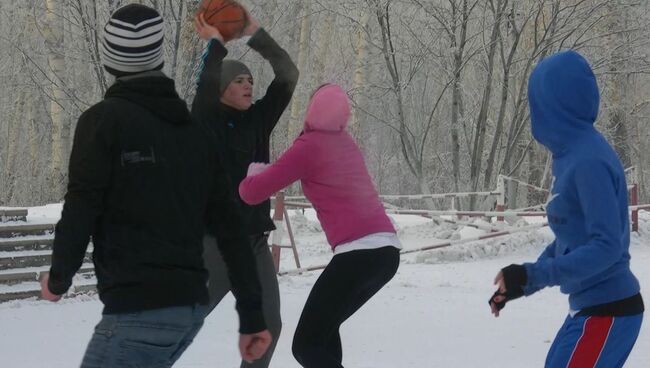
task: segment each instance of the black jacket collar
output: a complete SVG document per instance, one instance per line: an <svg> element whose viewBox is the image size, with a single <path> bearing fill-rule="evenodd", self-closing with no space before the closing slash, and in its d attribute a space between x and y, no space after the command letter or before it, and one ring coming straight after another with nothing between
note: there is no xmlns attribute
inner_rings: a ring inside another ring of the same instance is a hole
<svg viewBox="0 0 650 368"><path fill-rule="evenodd" d="M190 119L189 111L185 102L181 99L176 91L174 81L160 72L147 72L141 74L117 79L115 83L106 91L105 98L119 98L127 100L140 106L148 110L162 120L174 124L188 124Z"/></svg>

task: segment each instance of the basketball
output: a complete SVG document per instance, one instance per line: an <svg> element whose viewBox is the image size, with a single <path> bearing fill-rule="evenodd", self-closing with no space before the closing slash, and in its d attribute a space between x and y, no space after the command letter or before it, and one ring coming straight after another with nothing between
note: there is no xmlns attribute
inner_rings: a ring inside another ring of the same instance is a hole
<svg viewBox="0 0 650 368"><path fill-rule="evenodd" d="M199 9L199 13L202 12L205 20L208 24L217 28L226 42L235 38L243 31L247 24L246 9L234 0L204 0Z"/></svg>

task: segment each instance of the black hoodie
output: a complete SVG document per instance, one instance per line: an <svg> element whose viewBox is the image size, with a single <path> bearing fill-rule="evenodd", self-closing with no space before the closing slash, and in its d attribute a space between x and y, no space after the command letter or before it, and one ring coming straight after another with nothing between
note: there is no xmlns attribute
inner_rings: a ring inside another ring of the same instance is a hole
<svg viewBox="0 0 650 368"><path fill-rule="evenodd" d="M222 62L228 51L218 40L211 40L203 60L203 68L200 74L195 98L192 107L192 114L199 121L210 127L219 141L218 152L225 168L231 179L232 191L239 204L248 236L276 229L270 217L270 201L267 200L257 205L248 205L239 198L238 185L246 176L248 166L253 162L270 162L270 137L273 130L291 99L300 74L286 51L282 49L264 29L260 28L248 41L248 45L270 63L273 69L275 76L262 98L255 102L247 111L239 111L220 103L220 81Z"/></svg>
<svg viewBox="0 0 650 368"><path fill-rule="evenodd" d="M93 255L100 297L105 305L104 313L122 313L173 306L207 303L206 274L202 259L202 238L206 213L210 214L207 224L218 236L220 247L229 270L240 318L242 334L264 330L259 285L253 255L243 230L237 207L230 193L230 186L220 164L214 160L216 143L200 124L192 120L184 101L177 95L173 81L158 71L120 79L106 92L105 99L82 114L77 125L70 159L69 182L61 219L56 227L49 287L54 294L63 294L70 287L72 278L81 264L91 235L94 247Z"/></svg>

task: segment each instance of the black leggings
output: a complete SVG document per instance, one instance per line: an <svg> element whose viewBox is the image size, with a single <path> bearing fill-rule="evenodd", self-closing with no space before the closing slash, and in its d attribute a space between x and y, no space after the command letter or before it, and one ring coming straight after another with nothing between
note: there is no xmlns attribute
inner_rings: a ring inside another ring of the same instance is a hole
<svg viewBox="0 0 650 368"><path fill-rule="evenodd" d="M304 368L342 368L342 351L339 330L340 325L353 314L390 280L395 274L399 265L399 250L391 246L376 249L351 251L334 256L314 285L307 300L295 332L292 349L294 357Z"/></svg>

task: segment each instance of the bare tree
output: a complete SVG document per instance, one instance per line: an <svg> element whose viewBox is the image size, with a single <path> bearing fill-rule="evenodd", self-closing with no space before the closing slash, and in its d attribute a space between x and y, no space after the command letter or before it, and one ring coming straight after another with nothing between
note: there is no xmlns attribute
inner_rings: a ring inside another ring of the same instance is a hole
<svg viewBox="0 0 650 368"><path fill-rule="evenodd" d="M69 128L65 123L65 113L63 105L65 97L63 77L65 70L64 55L62 54L63 46L63 20L61 16L63 8L62 0L46 0L46 26L44 31L45 41L48 51L48 72L51 85L50 117L52 126L52 150L50 176L50 183L54 193L62 194L66 176L64 172L64 163L66 158L65 143L68 140Z"/></svg>
<svg viewBox="0 0 650 368"><path fill-rule="evenodd" d="M495 66L495 58L498 45L498 41L501 36L501 29L502 23L505 17L508 4L508 0L490 0L489 3L490 10L493 15L493 21L491 33L487 46L487 60L486 79L482 98L478 116L475 124L473 145L472 147L470 173L471 191L477 191L483 160L487 125L488 113L490 106L493 87L493 78ZM474 209L476 197L471 197L470 208Z"/></svg>
<svg viewBox="0 0 650 368"><path fill-rule="evenodd" d="M527 96L527 80L534 66L545 56L566 48L579 50L591 61L601 89L602 106L598 126L611 141L626 165L635 165L638 181L645 183L650 161L645 153L650 149L650 99L650 3L631 0L389 0L309 0L241 0L299 64L302 76L289 109L274 131L271 150L275 156L284 150L302 125L300 119L312 89L322 82L335 82L347 87L353 107L350 129L357 138L380 190L387 192L438 192L491 190L499 173L541 186L549 185L552 156L530 136ZM191 102L204 44L195 36L191 21L201 0L114 0L89 2L81 0L26 0L22 2L0 2L0 67L0 144L0 203L25 205L60 200L62 191L53 182L63 183L72 130L80 112L101 99L111 82L101 63L102 28L110 14L124 4L138 2L156 7L165 19L165 73L174 78L181 96ZM271 67L242 41L228 43L229 57L242 60L252 69L256 79L256 96L273 78ZM539 197L512 184L508 188L510 201L538 202ZM470 201L471 208L491 204ZM649 187L643 186L642 198L648 198Z"/></svg>
<svg viewBox="0 0 650 368"><path fill-rule="evenodd" d="M306 68L308 59L310 38L311 20L311 4L310 0L306 0L302 2L303 11L299 36L298 53L298 59L297 66L299 70L303 70ZM300 118L303 107L305 103L301 93L295 93L290 108L290 117L287 135L287 142L290 142L298 136L298 134L302 128ZM302 78L298 85L304 86L305 78Z"/></svg>

